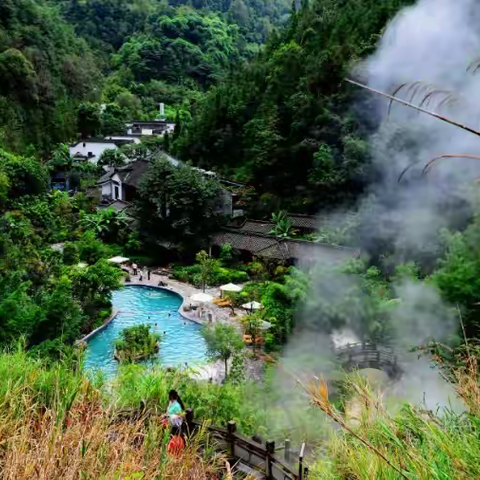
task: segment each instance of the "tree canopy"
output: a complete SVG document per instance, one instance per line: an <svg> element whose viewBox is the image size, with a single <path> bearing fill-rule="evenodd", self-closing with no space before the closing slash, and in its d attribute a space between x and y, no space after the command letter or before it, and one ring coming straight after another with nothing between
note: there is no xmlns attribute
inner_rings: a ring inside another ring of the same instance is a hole
<svg viewBox="0 0 480 480"><path fill-rule="evenodd" d="M355 113L352 90L342 82L353 61L371 53L385 24L408 0L369 1L340 2L332 0L303 1L300 10L293 9L289 25L280 35L272 34L266 47L255 60L232 72L228 79L209 91L208 95L194 106L192 122L182 123L182 133L176 144L176 150L183 159L192 161L198 166L213 169L256 187L259 196L257 206L259 213L269 213L281 206L293 211L315 212L321 206L333 205L357 198L369 179L369 157L366 141L369 125Z"/></svg>
<svg viewBox="0 0 480 480"><path fill-rule="evenodd" d="M222 191L218 182L185 165L173 166L167 159L159 158L150 165L139 187L139 196L136 202L137 210L139 214L144 228L153 235L178 243L194 245L200 243L217 229L224 216L221 207Z"/></svg>

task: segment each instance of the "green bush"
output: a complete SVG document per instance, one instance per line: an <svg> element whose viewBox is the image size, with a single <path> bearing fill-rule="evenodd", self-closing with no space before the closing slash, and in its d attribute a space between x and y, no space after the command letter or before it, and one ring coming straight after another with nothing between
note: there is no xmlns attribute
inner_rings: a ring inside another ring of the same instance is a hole
<svg viewBox="0 0 480 480"><path fill-rule="evenodd" d="M223 267L218 265L214 267L211 278L211 286L217 286L229 283L244 283L249 280L249 276L245 271ZM190 283L198 287L202 286L201 270L200 265L194 265L192 266L178 266L174 268L173 277L177 280L184 282Z"/></svg>
<svg viewBox="0 0 480 480"><path fill-rule="evenodd" d="M123 362L133 362L141 358L147 358L155 354L158 349L158 343L160 340L160 334L150 333L150 325L136 325L122 330L120 338L116 340L115 345L116 358Z"/></svg>
<svg viewBox="0 0 480 480"><path fill-rule="evenodd" d="M64 246L63 255L63 260L66 265L72 265L77 264L80 260L79 250L77 245L73 242L66 242Z"/></svg>

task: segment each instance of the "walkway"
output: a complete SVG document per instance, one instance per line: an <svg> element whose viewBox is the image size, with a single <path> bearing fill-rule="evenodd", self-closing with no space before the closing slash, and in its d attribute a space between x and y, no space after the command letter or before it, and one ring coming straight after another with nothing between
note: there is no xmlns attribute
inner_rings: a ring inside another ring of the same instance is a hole
<svg viewBox="0 0 480 480"><path fill-rule="evenodd" d="M160 281L168 286L162 287L178 294L185 300L180 310L182 315L190 320L203 325L207 323L206 318L199 318L196 312L185 312L182 307L191 303L196 304L190 300L192 296L198 293L203 293L203 291L191 285L167 277L169 276L152 273L149 281L145 275L140 283L140 275L133 276L133 269L124 266L124 268L129 268L131 280L127 285L142 285L158 287ZM242 309L235 309L236 317L230 317L231 308L221 308L213 303L205 304L205 310L212 313L212 322L232 325L240 330L240 318L246 314ZM220 292L219 288L207 288L205 292L215 298L220 296Z"/></svg>

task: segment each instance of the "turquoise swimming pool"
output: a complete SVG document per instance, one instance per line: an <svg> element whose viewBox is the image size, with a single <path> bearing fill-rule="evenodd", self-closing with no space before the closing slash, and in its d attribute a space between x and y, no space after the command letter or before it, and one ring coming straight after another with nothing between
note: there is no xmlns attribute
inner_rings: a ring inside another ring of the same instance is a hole
<svg viewBox="0 0 480 480"><path fill-rule="evenodd" d="M121 330L127 327L140 324L147 324L152 326L152 331L156 331L162 335L158 357L145 363L146 365L159 362L163 366L180 366L186 363L190 366L206 363L206 345L201 333L201 326L182 317L178 311L182 303L181 297L170 291L141 286L127 286L122 289L113 293L113 306L119 313L111 323L87 342L87 348L85 354L85 369L89 371L100 370L110 377L116 374L119 365L113 357L115 339L119 336Z"/></svg>

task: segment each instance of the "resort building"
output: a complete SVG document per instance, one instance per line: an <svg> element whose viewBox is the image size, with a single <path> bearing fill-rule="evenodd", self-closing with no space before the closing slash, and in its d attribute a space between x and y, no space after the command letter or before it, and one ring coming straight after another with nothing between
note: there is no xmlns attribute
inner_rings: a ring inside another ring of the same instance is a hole
<svg viewBox="0 0 480 480"><path fill-rule="evenodd" d="M142 178L146 172L152 159L161 156L174 166L176 167L180 165L180 161L165 153L158 151L144 159L139 159L121 167L113 168L108 169L97 181L97 187L101 193L101 204L108 205L114 201L119 200L126 202L132 202L134 199ZM224 214L231 217L243 215L243 206L238 205L238 195L235 194L235 187L242 187L242 185L218 178L219 182L223 186L222 195L221 209ZM192 167L203 175L210 177L217 175L215 173Z"/></svg>
<svg viewBox="0 0 480 480"><path fill-rule="evenodd" d="M159 119L161 120L149 121L133 121L126 123L126 134L134 136L158 136L163 137L167 131L169 135L173 134L176 123L165 120Z"/></svg>
<svg viewBox="0 0 480 480"><path fill-rule="evenodd" d="M356 258L360 257L360 251L353 248L292 238L280 237L271 234L274 224L267 221L245 220L240 226L235 228L231 226L216 234L211 241L212 247L217 248L224 244L228 244L250 261L253 257L260 257L285 262L290 265L299 262L310 263L318 261L329 263L341 263L350 258ZM288 216L296 221L296 226L310 232L314 232L317 221L315 217L294 214Z"/></svg>
<svg viewBox="0 0 480 480"><path fill-rule="evenodd" d="M81 140L78 142L69 146L70 155L77 161L87 161L91 163L96 164L101 155L107 150L114 150L128 144L140 143L139 139L119 137L110 137L108 138L90 138Z"/></svg>

